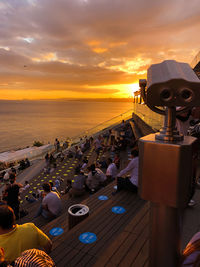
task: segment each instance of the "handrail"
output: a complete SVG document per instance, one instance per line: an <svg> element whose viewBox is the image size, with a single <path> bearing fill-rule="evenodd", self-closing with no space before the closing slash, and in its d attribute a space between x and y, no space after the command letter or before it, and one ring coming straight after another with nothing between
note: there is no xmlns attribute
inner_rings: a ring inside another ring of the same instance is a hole
<svg viewBox="0 0 200 267"><path fill-rule="evenodd" d="M145 122L150 126L156 131L160 130L163 124L163 119L165 118L161 115L156 113L149 109L146 105L142 104L140 104L134 103L134 110L133 112L137 115Z"/></svg>
<svg viewBox="0 0 200 267"><path fill-rule="evenodd" d="M83 138L85 136L87 136L88 137L100 132L108 128L112 128L113 127L117 124L124 119L128 119L132 117L133 109L130 109L118 115L97 125L89 129L84 131L78 135L72 137L70 141L73 143L74 142L78 139Z"/></svg>
<svg viewBox="0 0 200 267"><path fill-rule="evenodd" d="M70 143L75 143L79 142L82 137L84 139L85 136L89 137L95 134L100 134L102 131L107 130L112 128L123 120L126 120L131 118L132 117L132 113L134 113L137 115L145 122L155 130L157 131L162 127L163 121L163 116L160 115L150 110L146 105L135 103L133 103L133 109L130 109L116 116L97 125L83 132L78 135L71 138Z"/></svg>

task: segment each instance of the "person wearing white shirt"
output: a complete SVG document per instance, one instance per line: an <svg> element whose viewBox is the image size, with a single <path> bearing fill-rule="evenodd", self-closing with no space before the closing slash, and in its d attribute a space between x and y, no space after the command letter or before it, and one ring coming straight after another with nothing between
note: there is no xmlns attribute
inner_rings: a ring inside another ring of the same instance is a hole
<svg viewBox="0 0 200 267"><path fill-rule="evenodd" d="M131 155L132 159L129 163L125 169L121 170L117 176L117 190L114 192L112 193L114 194L123 189L137 193L138 189L138 172L139 160L139 156L138 158L139 153L137 149L133 149L131 152ZM130 176L131 177L127 177L123 178L124 175L128 174L129 172Z"/></svg>
<svg viewBox="0 0 200 267"><path fill-rule="evenodd" d="M111 158L108 158L107 161L108 166L106 172L107 179L112 181L113 180L116 178L117 174L118 171L115 162L114 164Z"/></svg>
<svg viewBox="0 0 200 267"><path fill-rule="evenodd" d="M5 182L9 181L9 178L10 172L8 171L4 174L3 179Z"/></svg>
<svg viewBox="0 0 200 267"><path fill-rule="evenodd" d="M39 208L35 216L35 218L41 215L45 218L48 219L53 219L61 214L62 208L62 204L61 200L59 196L56 192L51 191L51 187L50 183L46 182L42 185L44 191L44 195L41 206Z"/></svg>

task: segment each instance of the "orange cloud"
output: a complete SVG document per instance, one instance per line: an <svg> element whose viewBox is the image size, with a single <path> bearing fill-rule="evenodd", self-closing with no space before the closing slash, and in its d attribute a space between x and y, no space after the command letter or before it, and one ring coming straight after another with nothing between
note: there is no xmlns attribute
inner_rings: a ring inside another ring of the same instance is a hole
<svg viewBox="0 0 200 267"><path fill-rule="evenodd" d="M196 34L200 31L200 6L198 0L188 1L174 1L123 0L116 1L100 0L73 0L46 0L42 1L34 0L24 0L16 1L8 0L0 3L0 37L0 85L1 97L23 97L23 94L31 98L55 98L57 93L57 97L103 97L118 97L131 95L131 86L138 83L138 78L145 78L147 69L151 64L160 62L166 59L172 59L190 63L199 50L200 35Z"/></svg>
<svg viewBox="0 0 200 267"><path fill-rule="evenodd" d="M93 48L92 51L94 51L96 53L103 53L109 50L107 48L95 47L97 48Z"/></svg>

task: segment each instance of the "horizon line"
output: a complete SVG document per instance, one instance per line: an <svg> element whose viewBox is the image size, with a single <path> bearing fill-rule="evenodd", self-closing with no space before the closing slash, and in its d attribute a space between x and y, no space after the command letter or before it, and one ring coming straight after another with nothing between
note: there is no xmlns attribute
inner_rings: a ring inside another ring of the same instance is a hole
<svg viewBox="0 0 200 267"><path fill-rule="evenodd" d="M103 101L133 101L134 98L130 97L126 98L50 98L44 99L46 98L36 99L25 99L27 98L21 99L0 99L0 101L66 101L64 100L69 101L92 101L96 100Z"/></svg>

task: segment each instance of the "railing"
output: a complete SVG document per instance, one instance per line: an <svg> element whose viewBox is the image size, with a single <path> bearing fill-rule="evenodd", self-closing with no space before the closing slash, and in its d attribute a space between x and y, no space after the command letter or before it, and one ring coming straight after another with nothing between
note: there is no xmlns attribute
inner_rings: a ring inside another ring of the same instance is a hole
<svg viewBox="0 0 200 267"><path fill-rule="evenodd" d="M102 133L106 130L112 129L114 127L122 122L122 120L127 120L132 118L132 114L133 112L149 125L155 130L159 130L161 127L163 122L163 118L161 115L157 114L149 109L146 105L135 103L133 103L133 109L131 109L119 115L101 123L96 126L85 131L74 137L70 140L69 139L70 144L74 144L79 143L81 138L84 140L86 136L88 137L97 135ZM39 156L35 158L39 158L42 156Z"/></svg>
<svg viewBox="0 0 200 267"><path fill-rule="evenodd" d="M133 109L131 109L113 118L103 122L94 127L87 130L72 138L71 142L74 143L78 142L81 139L79 138L84 138L85 136L89 137L96 134L106 130L107 129L113 128L113 127L122 122L122 120L126 120L131 118L132 117Z"/></svg>
<svg viewBox="0 0 200 267"><path fill-rule="evenodd" d="M149 125L156 131L160 130L160 129L163 125L163 116L156 113L152 111L145 105L144 104L140 104L134 103L134 105L133 112L137 115L145 122Z"/></svg>
<svg viewBox="0 0 200 267"><path fill-rule="evenodd" d="M76 143L80 141L80 138L85 138L85 136L89 137L102 132L106 130L111 129L118 124L122 122L122 120L127 120L131 118L133 112L137 115L145 122L149 125L154 129L154 130L159 131L163 124L163 116L160 115L150 110L146 105L135 103L133 103L133 109L131 109L109 120L103 122L94 127L87 130L74 137L70 140L72 144L73 143Z"/></svg>

